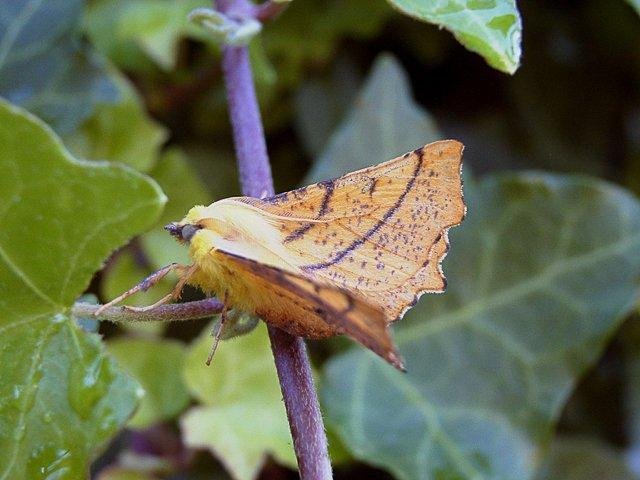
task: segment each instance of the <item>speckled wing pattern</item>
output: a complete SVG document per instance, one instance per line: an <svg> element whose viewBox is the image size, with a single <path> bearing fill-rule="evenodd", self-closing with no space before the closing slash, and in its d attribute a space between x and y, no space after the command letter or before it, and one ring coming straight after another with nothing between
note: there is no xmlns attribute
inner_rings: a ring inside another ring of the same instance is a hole
<svg viewBox="0 0 640 480"><path fill-rule="evenodd" d="M466 210L462 193L461 171L462 143L450 140L433 143L382 164L348 174L335 180L326 181L264 199L242 197L235 199L251 205L262 211L266 219L280 231L287 249L296 255L300 277L330 284L350 292L382 311L388 323L400 318L423 292L443 292L447 284L440 264L448 249L448 230L462 221Z"/></svg>

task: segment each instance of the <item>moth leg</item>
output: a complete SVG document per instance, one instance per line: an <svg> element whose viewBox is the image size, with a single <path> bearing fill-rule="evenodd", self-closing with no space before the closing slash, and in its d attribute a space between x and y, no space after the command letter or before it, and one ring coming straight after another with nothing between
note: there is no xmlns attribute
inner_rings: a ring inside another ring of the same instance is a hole
<svg viewBox="0 0 640 480"><path fill-rule="evenodd" d="M118 304L125 299L138 292L145 292L155 285L172 271L177 270L181 272L181 277L171 294L172 296L178 286L182 288L193 272L195 265L181 265L177 263L172 263L153 273L136 285L107 303L103 305L94 312L94 316L98 316L108 308ZM176 293L179 297L180 292ZM153 306L157 306L155 303Z"/></svg>
<svg viewBox="0 0 640 480"><path fill-rule="evenodd" d="M184 287L197 268L195 264L188 266L173 264L175 269L181 270L179 279L172 291L153 304L144 307L124 306L127 310L138 312L146 312L179 298ZM156 283L169 272L166 272L154 282Z"/></svg>
<svg viewBox="0 0 640 480"><path fill-rule="evenodd" d="M223 307L221 313L220 322L214 326L214 328L210 335L214 337L214 341L206 362L206 366L210 366L213 357L218 346L223 329L224 325L227 321L228 305L228 292L225 291L223 303Z"/></svg>
<svg viewBox="0 0 640 480"><path fill-rule="evenodd" d="M94 313L96 317L109 307L113 306L136 293L142 291L146 291L150 288L155 285L170 272L176 269L183 269L188 267L176 263L172 263L151 274L139 283L114 299L98 308Z"/></svg>

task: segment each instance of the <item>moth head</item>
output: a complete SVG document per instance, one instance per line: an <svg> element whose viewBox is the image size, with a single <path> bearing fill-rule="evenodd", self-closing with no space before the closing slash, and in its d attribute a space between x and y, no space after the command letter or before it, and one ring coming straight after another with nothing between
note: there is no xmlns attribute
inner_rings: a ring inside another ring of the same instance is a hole
<svg viewBox="0 0 640 480"><path fill-rule="evenodd" d="M210 239L217 238L230 238L236 236L234 227L225 216L225 212L218 208L216 204L206 206L196 206L190 209L186 216L179 222L174 222L163 227L182 244L191 243L194 236L201 230L207 233L206 237Z"/></svg>
<svg viewBox="0 0 640 480"><path fill-rule="evenodd" d="M204 227L197 224L193 224L189 223L184 224L172 222L163 228L167 231L181 243L189 243L194 235L199 230Z"/></svg>
<svg viewBox="0 0 640 480"><path fill-rule="evenodd" d="M195 234L205 226L201 222L205 207L201 206L196 206L191 209L185 217L184 219L179 222L173 222L165 226L164 229L170 233L177 241L183 244L185 243L189 243Z"/></svg>

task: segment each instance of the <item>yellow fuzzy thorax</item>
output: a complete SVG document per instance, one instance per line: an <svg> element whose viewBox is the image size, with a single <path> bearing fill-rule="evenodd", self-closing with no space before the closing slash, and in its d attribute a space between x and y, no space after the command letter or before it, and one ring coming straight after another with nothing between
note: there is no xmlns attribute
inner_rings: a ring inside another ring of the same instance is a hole
<svg viewBox="0 0 640 480"><path fill-rule="evenodd" d="M248 258L260 258L263 263L291 270L290 264L285 260L287 253L282 251L282 235L250 206L228 199L205 206L194 206L180 223L182 225L190 224L202 227L194 234L189 243L189 255L198 268L188 282L200 288L207 293L223 299L226 294L233 307L252 312L259 298L259 292L249 291L250 282L242 276L247 273L235 271L229 267L224 255L218 254L218 250Z"/></svg>

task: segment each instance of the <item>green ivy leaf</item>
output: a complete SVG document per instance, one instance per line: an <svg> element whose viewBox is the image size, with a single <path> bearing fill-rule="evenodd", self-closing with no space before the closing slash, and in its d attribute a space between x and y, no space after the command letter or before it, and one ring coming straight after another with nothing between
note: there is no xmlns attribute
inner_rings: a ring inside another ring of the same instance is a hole
<svg viewBox="0 0 640 480"><path fill-rule="evenodd" d="M519 66L521 51L522 22L514 0L388 0L392 5L408 15L424 21L436 24L452 32L459 42L468 49L483 56L490 66L507 73L514 73Z"/></svg>
<svg viewBox="0 0 640 480"><path fill-rule="evenodd" d="M296 461L292 446L292 442L265 325L261 324L252 333L220 343L210 368L205 363L212 341L207 328L190 350L186 360L185 377L189 390L204 405L190 409L181 421L184 442L191 447L208 447L220 460L236 480L252 480L256 478L267 454L272 455L278 461L295 468Z"/></svg>
<svg viewBox="0 0 640 480"><path fill-rule="evenodd" d="M534 479L537 480L637 480L625 464L624 457L621 453L597 440L588 438L561 438L553 442L543 464Z"/></svg>
<svg viewBox="0 0 640 480"><path fill-rule="evenodd" d="M80 478L86 475L89 461L126 421L142 393L136 383L121 372L105 354L98 336L83 332L68 315L69 307L87 286L92 276L110 252L132 235L149 227L160 214L165 198L156 184L127 167L74 160L46 124L19 108L0 101L0 227L0 329L3 339L0 357L3 373L0 385L0 446L4 453L0 462L0 478Z"/></svg>
<svg viewBox="0 0 640 480"><path fill-rule="evenodd" d="M4 3L0 13L0 95L38 115L47 122L59 133L69 133L92 114L97 104L114 102L118 96L117 90L107 74L103 60L97 56L87 44L83 43L77 28L84 4L84 0L53 0L37 2L26 0L12 0Z"/></svg>
<svg viewBox="0 0 640 480"><path fill-rule="evenodd" d="M377 59L365 84L354 103L349 115L332 136L327 147L310 171L306 179L309 183L334 177L387 160L440 138L436 125L429 115L413 100L407 75L397 61L391 55L382 55Z"/></svg>
<svg viewBox="0 0 640 480"><path fill-rule="evenodd" d="M140 171L147 172L156 164L161 148L167 137L165 129L147 115L143 102L131 84L123 77L113 73L112 80L118 87L120 100L116 103L100 103L96 108L93 115L82 124L79 129L64 138L65 144L76 156L89 159L118 161L129 165Z"/></svg>
<svg viewBox="0 0 640 480"><path fill-rule="evenodd" d="M407 363L408 375L399 374L362 349L355 349L328 362L323 394L327 415L357 457L387 468L400 478L530 479L539 447L546 443L561 409L578 377L597 360L607 340L636 300L640 270L640 205L635 197L614 185L585 177L526 173L491 177L465 189L470 214L461 227L451 230L452 249L444 264L449 286L446 295L425 297L395 328L398 346Z"/></svg>
<svg viewBox="0 0 640 480"><path fill-rule="evenodd" d="M108 343L108 351L128 373L142 385L146 393L136 413L129 423L129 427L142 428L150 426L160 421L170 419L184 409L190 400L182 379L182 372L185 355L185 348L182 343L167 339L153 339L116 338Z"/></svg>

